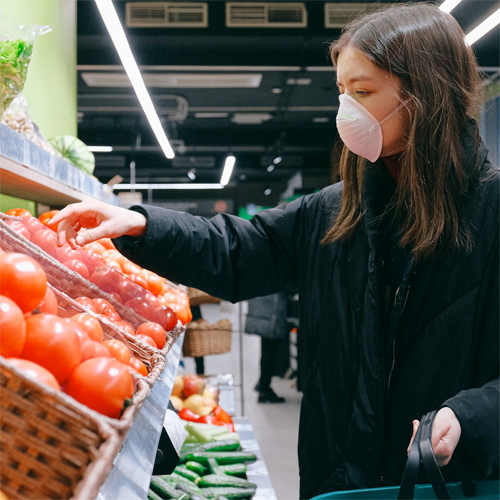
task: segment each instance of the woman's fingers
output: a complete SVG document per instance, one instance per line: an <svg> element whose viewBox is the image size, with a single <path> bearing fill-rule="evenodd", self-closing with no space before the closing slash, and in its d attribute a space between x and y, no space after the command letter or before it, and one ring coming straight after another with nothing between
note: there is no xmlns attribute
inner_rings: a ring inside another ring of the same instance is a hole
<svg viewBox="0 0 500 500"><path fill-rule="evenodd" d="M417 420L415 420L412 422L413 426L413 432L409 445L407 449L407 454L409 454L410 450L417 432L419 425L419 421Z"/></svg>

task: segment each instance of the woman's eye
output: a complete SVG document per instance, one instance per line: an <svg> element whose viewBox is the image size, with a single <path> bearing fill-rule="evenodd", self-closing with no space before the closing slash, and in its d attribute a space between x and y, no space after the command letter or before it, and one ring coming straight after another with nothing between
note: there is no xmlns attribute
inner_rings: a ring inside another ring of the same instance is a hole
<svg viewBox="0 0 500 500"><path fill-rule="evenodd" d="M364 91L356 91L356 94L360 96L361 97L367 96L368 94L368 92Z"/></svg>

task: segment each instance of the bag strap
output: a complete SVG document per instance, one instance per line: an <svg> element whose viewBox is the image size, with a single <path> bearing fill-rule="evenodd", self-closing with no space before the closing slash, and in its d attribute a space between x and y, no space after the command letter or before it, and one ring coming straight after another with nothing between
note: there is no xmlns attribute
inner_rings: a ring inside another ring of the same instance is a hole
<svg viewBox="0 0 500 500"><path fill-rule="evenodd" d="M426 473L436 495L439 500L450 500L451 498L439 468L436 462L432 447L431 437L432 435L432 423L437 412L433 411L423 416L411 447L406 464L398 497L398 500L413 500L415 486L417 481L421 463L423 463Z"/></svg>

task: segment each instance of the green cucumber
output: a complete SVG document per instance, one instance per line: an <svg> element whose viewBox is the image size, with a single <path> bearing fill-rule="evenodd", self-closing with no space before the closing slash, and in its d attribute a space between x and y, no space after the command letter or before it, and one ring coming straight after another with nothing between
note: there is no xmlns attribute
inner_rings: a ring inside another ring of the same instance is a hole
<svg viewBox="0 0 500 500"><path fill-rule="evenodd" d="M219 467L222 472L223 473L232 476L237 476L237 477L241 476L245 478L246 478L247 468L245 464L244 463L241 463L237 464L232 464L228 465L220 466Z"/></svg>
<svg viewBox="0 0 500 500"><path fill-rule="evenodd" d="M183 461L187 458L188 455L197 449L200 445L200 443L184 443L181 448L180 453L180 460Z"/></svg>
<svg viewBox="0 0 500 500"><path fill-rule="evenodd" d="M193 461L189 461L185 463L185 467L190 470L196 473L200 476L205 474L206 473L206 469L203 465L198 462Z"/></svg>
<svg viewBox="0 0 500 500"><path fill-rule="evenodd" d="M248 481L244 479L234 477L223 474L222 475L216 474L210 474L200 478L198 484L201 488L206 487L220 487L224 486L228 487L249 488L257 488L257 485Z"/></svg>
<svg viewBox="0 0 500 500"><path fill-rule="evenodd" d="M186 495L182 492L178 490L175 486L168 482L157 476L152 476L151 480L150 487L154 492L162 498L167 499L175 499L180 500L186 498Z"/></svg>
<svg viewBox="0 0 500 500"><path fill-rule="evenodd" d="M197 451L212 451L217 452L234 451L238 451L243 450L239 442L234 440L229 439L229 440L216 441L203 444L198 447Z"/></svg>
<svg viewBox="0 0 500 500"><path fill-rule="evenodd" d="M229 500L244 498L251 498L255 493L257 489L251 488L245 488L223 487L208 487L203 490L205 495L209 498L213 499L223 497L227 498Z"/></svg>
<svg viewBox="0 0 500 500"><path fill-rule="evenodd" d="M187 484L180 481L176 486L177 490L188 494L191 500L206 500L207 498L202 490L193 483Z"/></svg>
<svg viewBox="0 0 500 500"><path fill-rule="evenodd" d="M208 467L212 473L213 474L223 474L220 467L217 463L216 459L214 458L208 458L207 463L208 461Z"/></svg>
<svg viewBox="0 0 500 500"><path fill-rule="evenodd" d="M206 451L204 452L196 452L192 453L188 456L188 460L196 461L201 463L204 465L208 465L208 459L212 458L216 459L218 465L227 465L231 464L249 462L253 462L257 459L256 455L250 452L241 451L231 452L220 452Z"/></svg>
<svg viewBox="0 0 500 500"><path fill-rule="evenodd" d="M178 474L195 483L200 480L200 475L187 468L187 467L183 465L179 465L175 467L174 472Z"/></svg>
<svg viewBox="0 0 500 500"><path fill-rule="evenodd" d="M147 499L150 500L162 500L162 497L161 497L157 494L151 489L149 489L148 492Z"/></svg>

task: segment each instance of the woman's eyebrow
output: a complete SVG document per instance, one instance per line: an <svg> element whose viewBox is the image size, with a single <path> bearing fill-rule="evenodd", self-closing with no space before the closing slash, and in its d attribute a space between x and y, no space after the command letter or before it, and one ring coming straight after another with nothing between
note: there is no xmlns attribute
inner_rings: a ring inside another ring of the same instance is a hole
<svg viewBox="0 0 500 500"><path fill-rule="evenodd" d="M348 79L348 83L352 83L360 81L373 81L374 79L375 78L365 75L358 75ZM342 85L344 84L339 81L338 79L336 82L337 86Z"/></svg>

